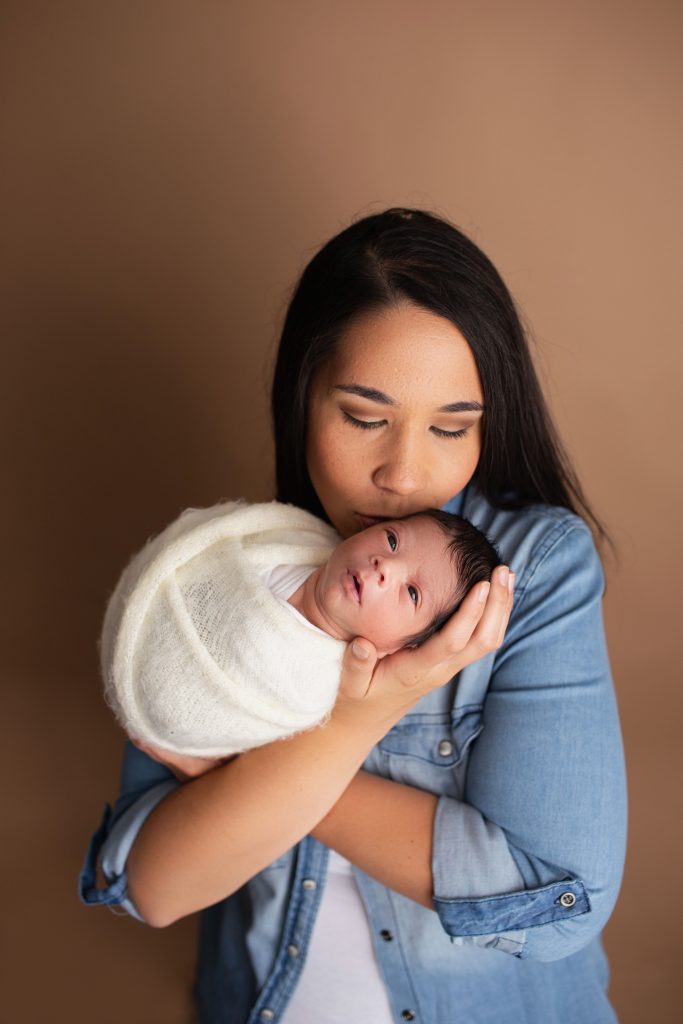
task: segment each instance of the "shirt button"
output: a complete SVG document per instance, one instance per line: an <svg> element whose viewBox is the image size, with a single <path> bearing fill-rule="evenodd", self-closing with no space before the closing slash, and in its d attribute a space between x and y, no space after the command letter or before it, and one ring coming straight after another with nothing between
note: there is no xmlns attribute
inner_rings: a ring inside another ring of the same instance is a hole
<svg viewBox="0 0 683 1024"><path fill-rule="evenodd" d="M439 743L438 748L438 752L440 756L446 757L452 754L453 750L453 744L448 740L444 739Z"/></svg>
<svg viewBox="0 0 683 1024"><path fill-rule="evenodd" d="M404 1009L401 1014L402 1018L407 1021L412 1021L415 1017L415 1012L409 1009Z"/></svg>
<svg viewBox="0 0 683 1024"><path fill-rule="evenodd" d="M302 888L305 890L315 890L317 887L317 882L313 879L307 878L302 881Z"/></svg>
<svg viewBox="0 0 683 1024"><path fill-rule="evenodd" d="M564 892L560 897L560 904L566 908L570 908L575 905L576 901L576 897L573 893L569 892Z"/></svg>
<svg viewBox="0 0 683 1024"><path fill-rule="evenodd" d="M299 947L293 944L287 945L287 952L290 957L297 957L300 951Z"/></svg>
<svg viewBox="0 0 683 1024"><path fill-rule="evenodd" d="M389 929L383 929L380 931L380 935L384 941L388 942L393 940L393 935Z"/></svg>
<svg viewBox="0 0 683 1024"><path fill-rule="evenodd" d="M273 1020L274 1016L275 1016L274 1011L268 1008L264 1008L260 1014L260 1018L265 1021L269 1021Z"/></svg>

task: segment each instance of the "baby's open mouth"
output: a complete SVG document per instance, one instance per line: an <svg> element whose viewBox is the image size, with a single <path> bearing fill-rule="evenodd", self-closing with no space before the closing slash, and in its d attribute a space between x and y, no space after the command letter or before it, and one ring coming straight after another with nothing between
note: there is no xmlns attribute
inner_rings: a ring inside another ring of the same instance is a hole
<svg viewBox="0 0 683 1024"><path fill-rule="evenodd" d="M350 595L354 597L359 604L361 603L362 590L363 588L362 582L359 577L354 574L349 570L347 570L347 575L349 582L348 590Z"/></svg>

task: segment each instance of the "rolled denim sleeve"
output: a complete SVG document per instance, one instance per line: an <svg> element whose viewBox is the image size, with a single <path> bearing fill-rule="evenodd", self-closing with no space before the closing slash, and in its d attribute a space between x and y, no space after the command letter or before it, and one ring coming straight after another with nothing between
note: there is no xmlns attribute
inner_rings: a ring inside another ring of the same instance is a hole
<svg viewBox="0 0 683 1024"><path fill-rule="evenodd" d="M124 753L119 795L113 811L106 803L101 821L90 841L79 877L79 897L87 905L105 905L111 908L120 907L139 920L143 920L128 896L126 862L131 848L143 824L161 800L180 785L170 771L150 758L127 740ZM97 867L98 861L107 885L97 888Z"/></svg>
<svg viewBox="0 0 683 1024"><path fill-rule="evenodd" d="M550 531L517 579L515 606L504 644L492 660L491 678L483 710L483 729L472 745L464 801L441 797L435 821L433 854L434 904L444 929L454 940L495 947L522 957L553 961L585 947L602 929L616 901L623 868L626 826L625 776L622 743L605 642L601 610L604 576L589 530L573 516Z"/></svg>

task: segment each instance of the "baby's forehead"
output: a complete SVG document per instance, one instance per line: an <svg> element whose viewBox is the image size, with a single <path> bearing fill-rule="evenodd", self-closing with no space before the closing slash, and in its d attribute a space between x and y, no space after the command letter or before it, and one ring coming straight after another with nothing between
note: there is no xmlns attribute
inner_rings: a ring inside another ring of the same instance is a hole
<svg viewBox="0 0 683 1024"><path fill-rule="evenodd" d="M436 565L442 567L443 577L455 578L457 574L455 562L452 556L453 546L453 537L433 518L427 515L417 515L408 519L398 521L420 548L416 547L415 554L428 552L443 556Z"/></svg>
<svg viewBox="0 0 683 1024"><path fill-rule="evenodd" d="M449 545L450 538L442 526L431 516L424 514L417 514L406 519L396 521L410 534L420 538L420 543L444 549Z"/></svg>

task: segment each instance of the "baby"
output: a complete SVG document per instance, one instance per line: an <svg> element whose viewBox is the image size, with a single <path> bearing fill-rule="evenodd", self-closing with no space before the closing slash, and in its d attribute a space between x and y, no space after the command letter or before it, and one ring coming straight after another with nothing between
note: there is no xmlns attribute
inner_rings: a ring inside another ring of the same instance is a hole
<svg viewBox="0 0 683 1024"><path fill-rule="evenodd" d="M209 758L225 757L310 728L326 720L335 703L345 643L358 636L372 641L381 658L405 646L419 646L452 615L471 586L490 577L500 558L488 540L464 518L433 509L401 519L380 522L341 542L334 529L309 513L286 504L230 502L208 509L189 509L137 554L124 572L107 606L100 646L106 697L124 728L135 741L178 754Z"/></svg>

